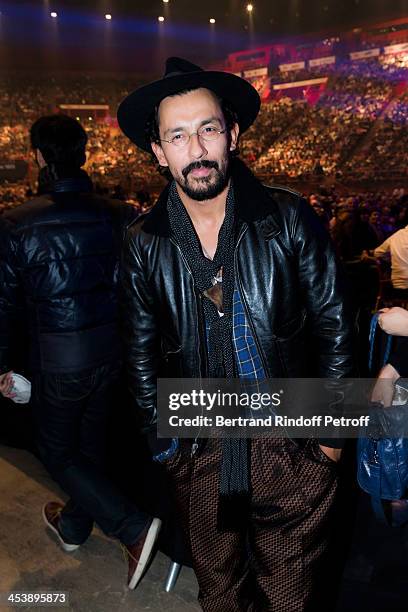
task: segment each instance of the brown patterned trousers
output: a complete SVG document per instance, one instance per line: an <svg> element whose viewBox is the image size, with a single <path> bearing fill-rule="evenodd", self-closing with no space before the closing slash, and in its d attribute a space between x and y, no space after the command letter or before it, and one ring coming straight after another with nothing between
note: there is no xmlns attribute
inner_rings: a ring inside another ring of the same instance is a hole
<svg viewBox="0 0 408 612"><path fill-rule="evenodd" d="M182 525L190 545L194 568L199 584L199 602L205 612L329 612L332 608L326 596L331 565L326 556L332 527L330 517L335 501L337 486L337 465L322 452L316 440L308 440L301 446L288 438L259 438L251 441L251 503L246 532L222 531L217 528L217 511L221 449L220 440L210 439L198 456L190 458L191 445L182 440L179 451L165 465L171 480Z"/></svg>

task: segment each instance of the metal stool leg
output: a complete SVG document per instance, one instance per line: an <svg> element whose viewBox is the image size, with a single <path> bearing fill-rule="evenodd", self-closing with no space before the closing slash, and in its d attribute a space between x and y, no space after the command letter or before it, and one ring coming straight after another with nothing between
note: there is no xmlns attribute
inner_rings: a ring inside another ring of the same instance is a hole
<svg viewBox="0 0 408 612"><path fill-rule="evenodd" d="M171 592L175 586L180 573L182 568L182 565L176 562L171 562L167 576L165 586L165 592Z"/></svg>

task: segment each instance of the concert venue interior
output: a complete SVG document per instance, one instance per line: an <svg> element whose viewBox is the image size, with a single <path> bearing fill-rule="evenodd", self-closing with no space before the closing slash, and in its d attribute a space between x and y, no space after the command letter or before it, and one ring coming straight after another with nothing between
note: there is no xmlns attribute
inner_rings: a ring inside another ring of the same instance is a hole
<svg viewBox="0 0 408 612"><path fill-rule="evenodd" d="M364 258L352 225L353 214L369 226L373 249L407 224L408 188L408 2L404 0L255 0L252 4L238 0L210 0L200 3L184 0L9 0L0 2L0 219L36 194L38 170L30 145L29 130L34 121L43 115L63 113L79 120L88 134L86 169L98 194L129 203L141 214L149 211L166 183L151 156L133 145L120 130L116 116L118 105L131 91L162 76L166 57L181 56L207 69L233 73L249 81L259 93L262 103L259 117L239 142L240 156L263 183L283 185L304 195L330 233L352 283L358 323L358 359L362 376L372 375L367 369L369 318L378 307L408 304L408 298L393 300L390 264L364 261L365 269L358 268ZM42 523L40 507L51 497L67 498L38 460L33 439L31 405L17 404L0 396L0 593L69 592L69 610L198 612L196 577L187 560L178 558L176 519L168 506L165 485L150 486L156 476L133 468L144 463L128 406L115 406L109 438L110 471L129 496L153 497L172 516L159 551L137 591L125 588L123 553L97 528L81 550L69 555L60 551ZM338 516L339 538L352 533L349 545L337 558L342 574L336 612L406 612L408 608L408 525L397 528L377 523L368 499L354 482ZM356 473L353 456L343 467L345 481ZM12 610L12 604L0 600L0 610ZM168 572L182 569L176 581Z"/></svg>

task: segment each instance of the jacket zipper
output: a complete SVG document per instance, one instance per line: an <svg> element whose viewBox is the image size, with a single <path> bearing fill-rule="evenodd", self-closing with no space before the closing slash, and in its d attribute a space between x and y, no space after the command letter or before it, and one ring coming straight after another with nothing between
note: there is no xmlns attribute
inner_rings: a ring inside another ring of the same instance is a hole
<svg viewBox="0 0 408 612"><path fill-rule="evenodd" d="M180 254L182 260L189 274L193 277L191 269L189 266L187 261L184 256L181 249L177 243L174 239L170 237L170 241L175 245ZM198 439L201 432L202 426L200 426L197 434L192 444L190 455L192 459L199 448ZM201 369L202 365L201 360L200 351L198 351L198 358L200 378L201 380ZM199 322L199 317L196 300L194 300L195 304L196 312L196 321ZM197 324L196 330L198 336L200 339L200 331ZM202 417L204 408L202 406ZM200 297L201 300L201 294Z"/></svg>
<svg viewBox="0 0 408 612"><path fill-rule="evenodd" d="M239 235L235 249L234 256L234 264L236 279L237 277L240 292L240 296L242 300L244 307L246 318L249 324L254 341L257 348L258 353L260 357L265 374L265 375L270 378L269 369L266 364L266 360L262 349L259 343L257 335L250 315L245 296L243 289L242 282L240 276L238 272L237 261L237 253L240 242L247 228L246 224L242 229Z"/></svg>

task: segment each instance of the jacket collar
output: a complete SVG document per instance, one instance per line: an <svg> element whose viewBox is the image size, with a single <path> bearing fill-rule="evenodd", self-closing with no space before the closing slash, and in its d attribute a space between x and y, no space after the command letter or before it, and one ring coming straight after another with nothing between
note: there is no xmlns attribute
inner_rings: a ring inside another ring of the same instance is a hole
<svg viewBox="0 0 408 612"><path fill-rule="evenodd" d="M38 195L51 194L58 194L74 192L78 192L87 193L93 191L93 185L91 180L87 173L84 170L80 169L79 170L57 179L53 179L47 166L40 170L39 177L39 184Z"/></svg>
<svg viewBox="0 0 408 612"><path fill-rule="evenodd" d="M84 193L92 191L93 187L91 179L85 174L85 176L81 176L68 178L59 179L55 181L52 186L52 192L58 194L56 193L75 192L82 192Z"/></svg>
<svg viewBox="0 0 408 612"><path fill-rule="evenodd" d="M277 214L277 207L273 206L273 200L266 189L241 160L236 158L232 162L231 174L234 188L234 194L236 206L236 212L238 219L248 223L259 221L268 217L268 234L271 236L280 232L280 228L277 219L273 217ZM170 236L171 232L167 209L167 203L170 185L169 183L160 195L158 200L150 212L146 214L143 224L143 231L147 233L162 236Z"/></svg>

